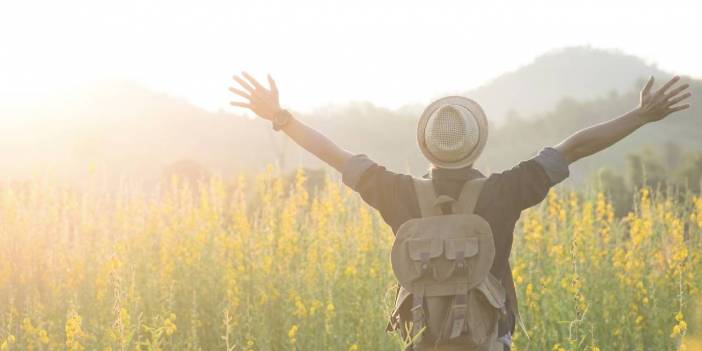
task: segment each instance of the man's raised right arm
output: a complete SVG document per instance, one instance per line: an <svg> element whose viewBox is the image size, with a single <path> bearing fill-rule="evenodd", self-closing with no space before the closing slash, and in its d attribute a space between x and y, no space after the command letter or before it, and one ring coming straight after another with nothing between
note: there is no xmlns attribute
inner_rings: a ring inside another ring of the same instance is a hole
<svg viewBox="0 0 702 351"><path fill-rule="evenodd" d="M238 76L233 77L241 88L229 87L230 91L249 101L241 102L231 101L232 105L249 109L260 117L271 121L275 127L283 131L300 146L337 170L341 172L345 164L353 155L336 144L326 136L296 118L287 111L280 107L278 90L274 81L270 75L267 77L271 88L267 89L247 73L243 71L242 75L246 80Z"/></svg>

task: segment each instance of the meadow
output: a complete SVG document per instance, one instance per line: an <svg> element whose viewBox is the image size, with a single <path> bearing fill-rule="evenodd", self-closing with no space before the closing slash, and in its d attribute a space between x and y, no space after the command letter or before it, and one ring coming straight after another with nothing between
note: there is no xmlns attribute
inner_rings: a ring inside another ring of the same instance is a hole
<svg viewBox="0 0 702 351"><path fill-rule="evenodd" d="M394 299L395 285L388 259L394 235L378 214L349 189L328 178L321 188L309 189L302 171L288 181L270 168L255 177L242 177L230 181L214 178L193 187L175 180L152 192L127 183L115 191L106 191L96 181L83 183L80 190L43 179L12 185L0 183L0 350L400 350L403 341L384 332L387 314ZM512 259L523 321L529 335L517 332L514 350L701 350L699 301L702 284L702 197L686 192L663 192L643 187L632 200L634 211L618 219L607 196L594 187L576 192L563 187L553 190L542 204L524 212L516 231Z"/></svg>

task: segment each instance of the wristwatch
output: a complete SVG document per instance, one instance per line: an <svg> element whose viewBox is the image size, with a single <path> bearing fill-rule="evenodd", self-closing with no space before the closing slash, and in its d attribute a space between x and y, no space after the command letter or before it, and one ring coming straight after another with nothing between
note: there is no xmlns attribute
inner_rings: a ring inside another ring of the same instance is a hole
<svg viewBox="0 0 702 351"><path fill-rule="evenodd" d="M289 123L292 118L292 116L290 112L284 109L280 109L273 117L272 122L274 131L278 131Z"/></svg>

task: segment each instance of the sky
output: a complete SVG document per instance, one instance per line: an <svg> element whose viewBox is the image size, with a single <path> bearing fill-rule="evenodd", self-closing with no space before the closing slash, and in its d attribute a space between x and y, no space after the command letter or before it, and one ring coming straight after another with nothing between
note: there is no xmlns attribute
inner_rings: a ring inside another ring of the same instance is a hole
<svg viewBox="0 0 702 351"><path fill-rule="evenodd" d="M122 0L118 1L76 0L54 1L4 0L0 2L0 103L31 103L42 97L99 82L118 80L134 81L151 89L185 99L210 111L233 111L228 90L232 74L245 70L262 79L270 72L277 81L283 106L302 111L353 101L368 101L383 107L396 108L409 103L425 103L442 94L461 92L474 88L507 71L514 70L546 52L568 46L586 45L634 54L671 72L702 78L702 47L699 42L702 1L689 1L498 1L396 1L358 0L341 2L318 0L282 1L261 0L197 1L157 0Z"/></svg>

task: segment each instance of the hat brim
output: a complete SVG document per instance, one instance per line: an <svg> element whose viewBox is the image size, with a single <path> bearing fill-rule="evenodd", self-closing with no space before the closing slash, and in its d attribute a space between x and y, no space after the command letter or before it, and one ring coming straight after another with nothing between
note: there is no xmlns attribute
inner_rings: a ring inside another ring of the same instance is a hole
<svg viewBox="0 0 702 351"><path fill-rule="evenodd" d="M449 96L437 100L431 103L424 111L419 119L417 131L417 141L420 149L423 154L431 163L440 168L456 169L472 165L482 152L486 144L488 136L488 125L486 116L483 110L478 103L470 99L459 96ZM448 162L443 161L432 155L427 146L425 140L425 130L429 119L436 110L447 105L458 105L463 107L470 111L475 118L479 129L479 139L475 148L468 154L464 157L456 161Z"/></svg>

